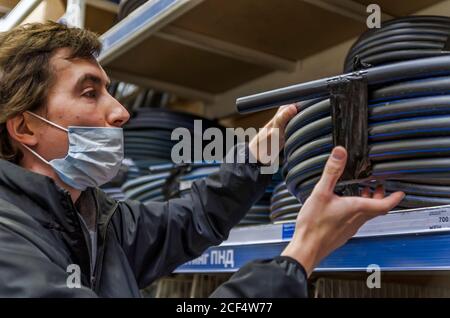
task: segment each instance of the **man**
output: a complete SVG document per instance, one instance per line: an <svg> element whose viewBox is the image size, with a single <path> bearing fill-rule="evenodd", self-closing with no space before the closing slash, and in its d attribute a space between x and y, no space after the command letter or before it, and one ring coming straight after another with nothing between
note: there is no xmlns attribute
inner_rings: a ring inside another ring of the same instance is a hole
<svg viewBox="0 0 450 318"><path fill-rule="evenodd" d="M0 197L0 297L139 297L139 290L158 278L168 274L178 266L198 256L209 246L220 244L263 192L272 176L260 174L260 164L223 164L219 172L202 181L195 182L190 197L146 204L133 201L117 202L107 197L98 187L112 178L117 171L123 155L121 126L127 122L129 115L123 106L108 93L109 78L95 59L101 48L98 38L91 32L49 22L45 24L32 24L16 28L0 35ZM306 280L316 264L333 250L347 241L366 220L389 211L402 199L402 193L396 193L384 199L382 188L377 189L371 199L367 189L361 198L339 198L332 191L345 166L347 152L339 146L330 157L321 180L300 213L294 238L280 257L271 260L255 261L244 267L214 293L216 297L306 296ZM283 129L296 112L295 105L282 107L266 127L272 133L267 138L274 137L277 129ZM248 154L257 158L258 143L267 142L260 136L249 143ZM68 285L68 276L79 269L80 286Z"/></svg>

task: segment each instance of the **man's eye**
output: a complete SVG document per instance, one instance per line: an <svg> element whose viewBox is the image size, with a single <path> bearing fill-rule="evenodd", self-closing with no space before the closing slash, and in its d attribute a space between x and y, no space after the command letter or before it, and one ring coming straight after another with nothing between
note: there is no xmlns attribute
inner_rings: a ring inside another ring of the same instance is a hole
<svg viewBox="0 0 450 318"><path fill-rule="evenodd" d="M95 91L94 90L90 90L92 91L89 91L83 94L84 97L93 98L95 98L97 95Z"/></svg>

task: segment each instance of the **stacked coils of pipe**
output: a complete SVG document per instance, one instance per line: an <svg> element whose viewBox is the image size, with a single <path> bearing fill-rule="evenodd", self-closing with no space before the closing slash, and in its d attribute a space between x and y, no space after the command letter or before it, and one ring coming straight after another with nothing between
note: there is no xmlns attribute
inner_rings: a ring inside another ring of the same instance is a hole
<svg viewBox="0 0 450 318"><path fill-rule="evenodd" d="M177 171L177 167L172 161L171 154L172 148L179 142L172 139L173 129L182 128L189 132L192 139L202 140L202 135L206 129L213 127L226 130L216 122L195 115L163 109L149 107L141 108L134 112L128 123L124 127L124 143L125 159L123 165L126 171L125 176L102 187L104 191L118 200L131 199L139 200L143 202L156 201L161 201L168 199L163 190L168 179L174 171ZM191 165L192 169L207 166L201 162ZM194 142L191 142L190 157L193 162ZM201 125L196 127L195 120L201 120ZM203 146L207 143L202 141Z"/></svg>
<svg viewBox="0 0 450 318"><path fill-rule="evenodd" d="M296 219L302 205L297 198L292 195L288 190L284 181L275 187L272 194L270 206L270 218L273 223L285 221L291 221Z"/></svg>
<svg viewBox="0 0 450 318"><path fill-rule="evenodd" d="M388 85L369 85L368 107L369 139L369 157L372 163L372 175L375 179L382 180L388 193L400 190L407 194L400 207L411 208L450 204L450 78L448 70L442 70L441 74L410 79L392 80ZM307 197L318 180L333 146L332 135L332 124L330 100L322 98L299 103L299 112L288 124L285 131L286 141L285 151L286 161L283 172L289 191L299 198ZM346 69L350 67L351 62L358 54L361 62L376 65L443 54L442 49L450 33L450 18L442 17L414 17L390 21L381 29L369 32L361 37L351 50L347 58ZM436 43L435 49L423 49L422 44L427 41ZM401 46L401 39L406 39Z"/></svg>
<svg viewBox="0 0 450 318"><path fill-rule="evenodd" d="M351 48L345 60L344 68L344 72L351 72L363 64L376 66L408 60L437 56L449 53L447 40L450 32L450 18L437 16L412 16L391 20L383 23L382 27L371 29L360 36ZM361 62L356 62L356 58Z"/></svg>

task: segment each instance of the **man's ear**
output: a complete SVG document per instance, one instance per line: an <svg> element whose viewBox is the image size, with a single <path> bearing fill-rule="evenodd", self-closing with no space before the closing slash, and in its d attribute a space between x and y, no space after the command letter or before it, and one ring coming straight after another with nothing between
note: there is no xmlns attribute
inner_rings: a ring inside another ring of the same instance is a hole
<svg viewBox="0 0 450 318"><path fill-rule="evenodd" d="M24 113L21 113L11 118L6 121L6 127L9 134L12 140L22 144L29 146L35 146L38 142L37 134L36 134L38 126L29 115Z"/></svg>

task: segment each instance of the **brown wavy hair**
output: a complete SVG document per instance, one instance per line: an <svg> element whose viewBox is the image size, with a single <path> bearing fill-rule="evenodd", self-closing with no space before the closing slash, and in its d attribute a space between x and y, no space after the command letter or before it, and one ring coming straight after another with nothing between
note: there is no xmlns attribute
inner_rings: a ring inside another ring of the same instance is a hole
<svg viewBox="0 0 450 318"><path fill-rule="evenodd" d="M45 105L48 92L53 83L54 78L50 63L50 59L56 50L62 48L71 48L70 58L96 58L100 52L102 46L97 34L87 30L76 28L70 28L57 22L49 22L43 23L32 23L23 25L6 32L0 33L0 159L4 159L15 163L19 162L22 156L20 150L13 147L6 128L6 121L11 118L27 110L35 110Z"/></svg>

